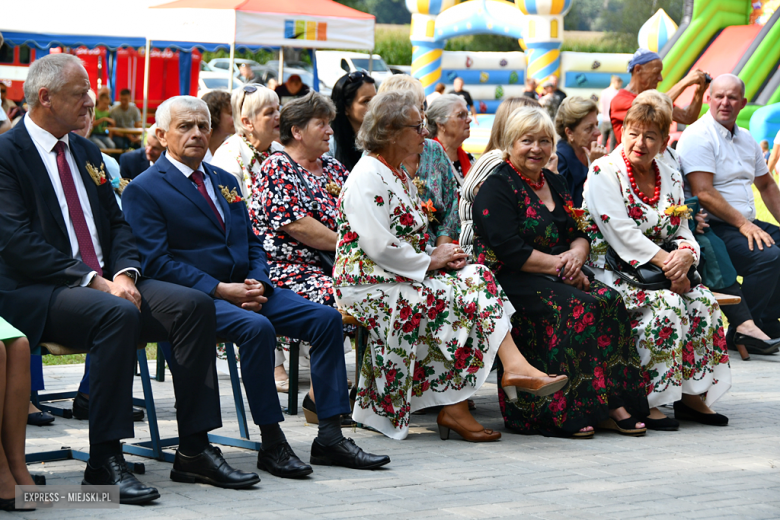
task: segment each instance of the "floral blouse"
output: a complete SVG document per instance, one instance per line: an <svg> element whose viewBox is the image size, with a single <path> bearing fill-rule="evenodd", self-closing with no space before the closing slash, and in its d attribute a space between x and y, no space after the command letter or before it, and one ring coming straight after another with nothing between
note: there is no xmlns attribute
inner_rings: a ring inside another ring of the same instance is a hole
<svg viewBox="0 0 780 520"><path fill-rule="evenodd" d="M246 138L237 134L233 134L216 151L210 163L234 175L241 189L242 198L248 201L252 192L252 188L257 184L263 161L271 154L282 149L280 144L273 142L268 150L258 151L248 142ZM252 209L250 206L250 214Z"/></svg>
<svg viewBox="0 0 780 520"><path fill-rule="evenodd" d="M624 147L620 144L612 153L597 160L592 164L583 194L584 200L583 207L587 209L591 223L588 230L591 240L591 254L590 263L595 267L604 269L607 249L610 245L623 260L633 265L647 264L658 252L663 242L674 242L679 246L683 241L695 248L698 266L699 247L686 221L679 216L667 213L667 209L684 205L684 195L682 174L660 158L656 158L661 178L660 200L655 207L645 204L632 190L621 153Z"/></svg>
<svg viewBox="0 0 780 520"><path fill-rule="evenodd" d="M319 264L317 250L299 242L280 228L308 216L313 218L335 232L337 228L336 220L338 215L337 198L326 190L326 186L332 179L339 187L343 186L348 174L347 170L335 159L325 155L320 158L324 175L318 177L299 165L300 169L310 189L319 205L319 210L315 211L311 208L311 201L305 188L301 186L299 177L296 173L294 164L283 153L275 153L264 162L261 170L262 174L252 190L250 205L256 204L257 210L252 217L255 232L263 241L263 246L270 260L297 263Z"/></svg>
<svg viewBox="0 0 780 520"><path fill-rule="evenodd" d="M423 281L430 263L427 228L428 222L415 186L409 179L404 183L388 168L375 158L366 155L356 165L342 191L339 201L338 232L339 238L334 269L334 287L356 285ZM348 221L344 215L360 215Z"/></svg>
<svg viewBox="0 0 780 520"><path fill-rule="evenodd" d="M439 143L431 139L426 139L413 182L417 188L420 198L424 201L431 200L436 210L434 214L435 220L429 223L430 244L435 245L436 238L444 235L457 241L460 231L460 222L458 212L458 185L452 170L452 165L443 148Z"/></svg>

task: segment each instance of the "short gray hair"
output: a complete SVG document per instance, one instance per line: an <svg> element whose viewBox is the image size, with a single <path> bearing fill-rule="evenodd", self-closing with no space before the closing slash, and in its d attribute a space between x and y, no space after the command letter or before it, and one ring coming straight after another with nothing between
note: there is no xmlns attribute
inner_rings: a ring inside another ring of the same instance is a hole
<svg viewBox="0 0 780 520"><path fill-rule="evenodd" d="M285 103L280 114L280 140L281 144L286 145L293 141L292 128L297 127L303 130L313 118L325 118L332 122L335 117L336 113L335 103L330 98L312 90L310 93L304 96Z"/></svg>
<svg viewBox="0 0 780 520"><path fill-rule="evenodd" d="M406 125L410 110L414 108L419 108L419 101L416 94L413 90L390 90L378 94L371 102L357 136L357 143L359 147L368 152L375 152L385 149L393 139Z"/></svg>
<svg viewBox="0 0 780 520"><path fill-rule="evenodd" d="M38 93L42 88L46 88L51 93L55 93L62 89L68 80L65 70L70 66L78 66L83 68L82 61L75 56L68 54L62 53L58 54L50 54L34 61L30 67L23 88L26 101L31 109L39 105Z"/></svg>
<svg viewBox="0 0 780 520"><path fill-rule="evenodd" d="M157 128L167 132L169 130L171 119L171 111L174 106L195 112L200 111L204 112L208 119L210 128L211 122L210 112L207 104L201 99L191 96L175 96L164 101L157 109L155 116Z"/></svg>
<svg viewBox="0 0 780 520"><path fill-rule="evenodd" d="M406 74L395 74L384 80L378 90L378 93L397 90L409 90L415 93L419 99L419 104L423 104L425 97L424 87L418 79Z"/></svg>
<svg viewBox="0 0 780 520"><path fill-rule="evenodd" d="M440 96L434 100L428 108L426 113L427 121L427 127L430 134L431 138L437 137L438 129L438 124L444 125L451 116L454 106L461 103L465 104L464 99L460 96L453 94L446 94Z"/></svg>
<svg viewBox="0 0 780 520"><path fill-rule="evenodd" d="M244 86L251 86L256 88L257 90L253 92L245 92L244 88L234 89L231 98L231 103L235 132L242 136L245 136L250 133L241 121L241 117L246 117L251 120L268 105L274 102L279 103L279 97L273 90L257 83L252 83Z"/></svg>

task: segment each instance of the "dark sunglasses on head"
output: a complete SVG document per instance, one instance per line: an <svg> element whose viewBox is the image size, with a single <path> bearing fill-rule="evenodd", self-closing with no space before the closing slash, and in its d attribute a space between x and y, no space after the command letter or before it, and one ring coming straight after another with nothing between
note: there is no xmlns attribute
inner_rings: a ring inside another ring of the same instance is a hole
<svg viewBox="0 0 780 520"><path fill-rule="evenodd" d="M353 72L348 75L348 81L349 83L354 82L360 80L369 76L366 72L361 70L362 71L357 71Z"/></svg>
<svg viewBox="0 0 780 520"><path fill-rule="evenodd" d="M250 84L248 85L244 85L243 90L243 95L241 101L239 105L239 114L241 114L243 106L243 104L247 95L256 92L259 88L255 85Z"/></svg>

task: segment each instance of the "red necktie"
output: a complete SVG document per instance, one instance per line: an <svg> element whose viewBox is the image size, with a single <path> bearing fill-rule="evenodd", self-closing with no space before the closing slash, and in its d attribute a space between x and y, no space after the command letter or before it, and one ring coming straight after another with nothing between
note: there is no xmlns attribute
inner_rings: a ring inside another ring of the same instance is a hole
<svg viewBox="0 0 780 520"><path fill-rule="evenodd" d="M77 239L82 261L101 276L103 272L97 257L92 239L84 214L72 174L65 155L66 144L59 140L54 147L57 165L71 220Z"/></svg>
<svg viewBox="0 0 780 520"><path fill-rule="evenodd" d="M196 183L198 190L201 194L204 197L214 213L224 232L225 230L225 226L222 218L207 190L204 183L204 173L198 170L194 170L191 175L192 180Z"/></svg>

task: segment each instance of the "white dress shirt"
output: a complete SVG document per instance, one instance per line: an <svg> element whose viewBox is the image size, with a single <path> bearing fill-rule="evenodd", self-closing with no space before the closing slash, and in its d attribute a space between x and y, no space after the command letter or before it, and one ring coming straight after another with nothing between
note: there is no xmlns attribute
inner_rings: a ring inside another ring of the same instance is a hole
<svg viewBox="0 0 780 520"><path fill-rule="evenodd" d="M204 174L204 184L209 195L221 217L223 222L225 222L224 214L221 206L217 198L215 189L209 174L206 173L201 163L196 169ZM195 170L171 157L170 154L166 153L167 159L192 183L193 189L198 190L197 186L191 178L192 174Z"/></svg>
<svg viewBox="0 0 780 520"><path fill-rule="evenodd" d="M97 259L102 269L105 267L103 254L92 210L81 174L69 146L69 138L68 134L59 139L33 122L29 116L23 119L26 128L44 164L57 197L68 235L73 258L82 260L78 241L70 215L57 164L54 148L58 141L62 141L65 145L65 157L70 169L81 207L86 221ZM82 279L81 285L85 286L89 284L96 272L92 271ZM135 269L131 268L116 273L115 277L126 271L131 270L137 275L141 274Z"/></svg>
<svg viewBox="0 0 780 520"><path fill-rule="evenodd" d="M735 125L732 133L713 118L709 111L703 117L685 129L679 141L677 149L685 175L698 171L713 173L713 185L728 203L737 210L747 219L751 221L757 217L752 187L755 178L768 173L768 168L758 144L749 132ZM711 214L709 218L716 221L721 220Z"/></svg>

